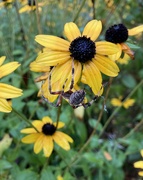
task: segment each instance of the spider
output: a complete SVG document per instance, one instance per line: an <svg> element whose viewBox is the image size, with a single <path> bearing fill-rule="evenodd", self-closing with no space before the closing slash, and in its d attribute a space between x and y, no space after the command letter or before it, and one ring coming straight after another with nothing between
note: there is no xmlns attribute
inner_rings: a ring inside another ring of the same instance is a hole
<svg viewBox="0 0 143 180"><path fill-rule="evenodd" d="M62 88L64 90L56 91L52 91L51 83L51 79L52 69L49 75L49 90L50 94L57 95L59 95L58 99L56 103L57 104L52 103L46 98L42 94L42 98L47 102L52 105L52 106L57 107L61 106L61 103L63 98L68 100L69 103L74 109L79 107L80 106L84 106L82 107L86 108L92 105L95 100L96 102L96 99L100 96L96 95L95 95L91 101L86 103L84 103L84 99L86 94L85 90L81 89L82 90L78 90L74 92L72 90L74 86L74 59L72 62L72 78L69 90L65 92L64 91L65 84L66 82L64 84Z"/></svg>

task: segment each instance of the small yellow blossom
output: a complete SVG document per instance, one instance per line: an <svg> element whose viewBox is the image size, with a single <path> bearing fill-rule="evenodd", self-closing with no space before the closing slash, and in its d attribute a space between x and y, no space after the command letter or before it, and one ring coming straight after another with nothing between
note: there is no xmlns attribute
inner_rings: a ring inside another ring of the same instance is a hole
<svg viewBox="0 0 143 180"><path fill-rule="evenodd" d="M133 99L128 99L124 101L122 101L122 96L118 97L120 98L112 98L111 100L111 104L114 106L122 106L127 109L128 109L131 105L132 107L135 102L135 100Z"/></svg>
<svg viewBox="0 0 143 180"><path fill-rule="evenodd" d="M138 161L134 163L134 167L137 168L143 169L143 159L142 161ZM140 171L138 172L139 176L143 176L143 171ZM143 148L140 152L142 157L143 157Z"/></svg>
<svg viewBox="0 0 143 180"><path fill-rule="evenodd" d="M57 143L59 146L65 150L69 150L70 148L69 142L72 143L73 141L73 139L69 136L63 132L56 130L63 127L64 125L64 123L62 122L58 122L58 124L52 122L52 119L47 116L42 118L42 122L41 120L35 120L32 122L33 126L37 129L37 131L33 128L26 128L21 130L21 133L29 134L26 137L22 138L22 142L28 144L34 143L34 151L36 154L40 152L43 148L44 156L48 157L50 156L52 152L54 147L54 143L53 142Z"/></svg>

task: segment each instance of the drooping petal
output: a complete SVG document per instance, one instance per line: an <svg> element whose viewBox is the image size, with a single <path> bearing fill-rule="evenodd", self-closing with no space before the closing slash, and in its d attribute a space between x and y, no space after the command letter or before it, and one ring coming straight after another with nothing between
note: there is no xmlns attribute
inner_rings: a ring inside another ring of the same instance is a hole
<svg viewBox="0 0 143 180"><path fill-rule="evenodd" d="M53 140L51 136L46 136L48 137L44 137L43 142L43 149L45 157L49 157L50 156L52 152L54 147Z"/></svg>
<svg viewBox="0 0 143 180"><path fill-rule="evenodd" d="M13 86L2 83L0 83L0 98L5 98L5 99L18 97L22 95L22 90Z"/></svg>
<svg viewBox="0 0 143 180"><path fill-rule="evenodd" d="M69 150L70 148L70 146L67 140L64 135L65 135L65 134L58 131L56 131L53 136L52 136L55 142L61 147L66 150Z"/></svg>
<svg viewBox="0 0 143 180"><path fill-rule="evenodd" d="M119 69L115 62L111 60L107 57L102 56L98 55L96 55L94 60L93 61L94 63L100 71L104 74L109 76L114 77L118 75Z"/></svg>
<svg viewBox="0 0 143 180"><path fill-rule="evenodd" d="M80 31L79 30L79 29L75 23L71 22L67 23L66 23L64 27L64 33L67 38L70 42L77 38L78 37L82 36L81 35Z"/></svg>
<svg viewBox="0 0 143 180"><path fill-rule="evenodd" d="M102 83L102 79L100 71L98 69L95 64L91 61L90 61L86 63L85 63L83 67L83 76L81 80L83 83L88 84L91 88L95 95L99 95L103 93L101 93Z"/></svg>
<svg viewBox="0 0 143 180"><path fill-rule="evenodd" d="M54 102L58 96L59 95L54 95L50 94L49 89L49 83L48 78L42 85L42 86L39 92L38 93L38 97L41 96L42 96L47 99L44 100L47 101L48 100L50 102ZM60 85L59 82L55 82L57 83L53 83L51 84L52 90L51 88L52 92L54 92L61 89L60 87L62 87L58 85Z"/></svg>
<svg viewBox="0 0 143 180"><path fill-rule="evenodd" d="M42 118L42 120L44 124L48 123L52 124L52 119L50 117L46 116Z"/></svg>
<svg viewBox="0 0 143 180"><path fill-rule="evenodd" d="M131 59L128 54L124 53L124 54L123 58L122 58L117 59L116 63L117 62L121 64L128 64L129 60Z"/></svg>
<svg viewBox="0 0 143 180"><path fill-rule="evenodd" d="M115 61L119 59L122 53L122 48L120 44L116 44L119 48L119 50L116 54L108 55L111 60Z"/></svg>
<svg viewBox="0 0 143 180"><path fill-rule="evenodd" d="M95 43L96 47L96 54L105 55L110 55L118 53L120 51L122 50L117 46L117 45L110 42L102 41L98 42Z"/></svg>
<svg viewBox="0 0 143 180"><path fill-rule="evenodd" d="M88 22L83 31L82 36L86 36L88 38L89 36L91 40L94 41L97 39L100 34L102 29L102 25L101 21L95 20L91 20L93 21Z"/></svg>
<svg viewBox="0 0 143 180"><path fill-rule="evenodd" d="M71 58L70 56L70 52L66 51L68 52L53 51L48 51L50 52L44 52L40 54L39 55L36 60L36 63L40 65L38 66L44 66L42 65L49 66L54 66L59 65L65 63Z"/></svg>
<svg viewBox="0 0 143 180"><path fill-rule="evenodd" d="M138 161L134 163L134 167L136 168L140 168L143 169L143 161Z"/></svg>
<svg viewBox="0 0 143 180"><path fill-rule="evenodd" d="M52 50L59 51L67 51L65 52L69 51L69 49L70 43L67 41L61 38L55 36L47 35L37 35L35 39L36 43L37 42L43 46Z"/></svg>
<svg viewBox="0 0 143 180"><path fill-rule="evenodd" d="M23 129L19 132L27 134L32 134L38 132L33 128L27 128Z"/></svg>
<svg viewBox="0 0 143 180"><path fill-rule="evenodd" d="M128 34L129 36L133 36L138 34L142 32L143 32L143 25L139 25L141 26L134 27L136 28L128 29Z"/></svg>
<svg viewBox="0 0 143 180"><path fill-rule="evenodd" d="M71 83L72 75L72 59L69 61L68 61L65 63L61 65L55 67L52 73L52 79L55 81L61 80L59 82L61 86L62 89L63 85L65 84L65 89L65 91L68 91L70 87ZM81 68L82 68L80 63L79 62L74 60L74 83L75 85L78 81L81 75ZM66 85L65 83L65 81L66 83Z"/></svg>
<svg viewBox="0 0 143 180"><path fill-rule="evenodd" d="M0 67L0 78L1 78L11 73L21 65L17 62L11 62L6 64L5 64Z"/></svg>
<svg viewBox="0 0 143 180"><path fill-rule="evenodd" d="M36 72L49 72L50 70L50 66L45 66L45 64L40 63L42 64L40 64L35 61L33 61L30 65L30 70Z"/></svg>
<svg viewBox="0 0 143 180"><path fill-rule="evenodd" d="M44 80L47 80L49 75L49 72L45 72L47 73L44 73L40 76L35 79L35 82L40 82Z"/></svg>
<svg viewBox="0 0 143 180"><path fill-rule="evenodd" d="M125 43L122 43L120 44L123 51L125 53L129 55L131 59L134 59L134 53L135 55L134 51L131 50L129 46Z"/></svg>
<svg viewBox="0 0 143 180"><path fill-rule="evenodd" d="M28 135L21 139L22 142L28 144L34 143L34 142L39 138L40 134L33 133L35 134L32 134Z"/></svg>
<svg viewBox="0 0 143 180"><path fill-rule="evenodd" d="M7 101L6 99L0 98L0 112L4 112L7 113L11 112L12 109L10 105Z"/></svg>
<svg viewBox="0 0 143 180"><path fill-rule="evenodd" d="M0 56L0 67L2 65L6 58L6 56L2 56L1 58Z"/></svg>
<svg viewBox="0 0 143 180"><path fill-rule="evenodd" d="M43 143L44 137L45 135L41 133L36 141L34 145L34 152L37 154L41 151L43 147Z"/></svg>

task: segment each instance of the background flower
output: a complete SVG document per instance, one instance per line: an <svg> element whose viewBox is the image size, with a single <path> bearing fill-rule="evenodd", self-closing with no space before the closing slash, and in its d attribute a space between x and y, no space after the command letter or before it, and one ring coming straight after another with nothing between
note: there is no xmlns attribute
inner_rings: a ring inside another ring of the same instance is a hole
<svg viewBox="0 0 143 180"><path fill-rule="evenodd" d="M69 142L72 143L73 141L71 137L64 133L57 130L58 129L63 127L64 125L64 123L62 122L58 122L58 124L52 122L51 118L47 117L43 117L42 121L38 120L35 120L32 122L33 126L37 129L37 131L33 128L28 128L21 130L21 133L30 134L23 138L22 137L22 142L25 143L29 144L34 143L34 151L36 154L40 152L43 148L44 154L44 156L48 157L50 156L52 152L54 147L54 143L53 142L57 143L59 146L66 150L69 150L70 148Z"/></svg>
<svg viewBox="0 0 143 180"><path fill-rule="evenodd" d="M15 98L21 96L22 94L22 90L10 85L5 84L0 82L0 111L3 112L7 112L5 113L11 112L12 108L10 104L11 103L8 103L7 99ZM2 77L6 76L11 73L21 65L17 62L12 62L2 65L5 60L6 57L4 56L3 55L0 59L0 78L4 78Z"/></svg>

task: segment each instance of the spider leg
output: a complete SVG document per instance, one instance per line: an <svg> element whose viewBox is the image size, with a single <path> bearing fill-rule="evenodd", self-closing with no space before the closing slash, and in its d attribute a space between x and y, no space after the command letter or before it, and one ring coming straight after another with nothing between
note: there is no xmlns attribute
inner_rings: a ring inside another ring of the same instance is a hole
<svg viewBox="0 0 143 180"><path fill-rule="evenodd" d="M99 96L97 95L95 96L94 97L91 101L86 103L82 103L82 105L84 108L88 108L90 106L96 101Z"/></svg>

